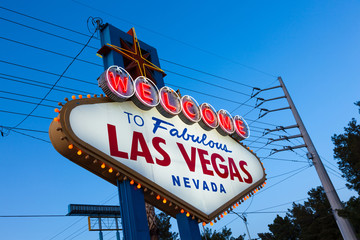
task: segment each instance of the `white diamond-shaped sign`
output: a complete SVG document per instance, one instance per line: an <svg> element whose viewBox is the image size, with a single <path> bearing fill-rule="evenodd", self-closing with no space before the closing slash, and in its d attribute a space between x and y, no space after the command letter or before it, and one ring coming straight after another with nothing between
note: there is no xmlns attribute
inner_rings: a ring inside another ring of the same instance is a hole
<svg viewBox="0 0 360 240"><path fill-rule="evenodd" d="M58 122L54 121L50 128L50 137L55 148L66 157L110 182L114 183L119 177L125 176L146 187L145 200L172 215L183 209L190 212L201 220L208 222L226 210L242 197L263 183L265 179L265 172L259 159L249 150L229 136L223 136L215 130L207 131L200 127L198 123L188 125L177 116L166 118L155 108L145 111L138 108L132 101L118 102L112 102L106 98L81 99L68 102L61 111ZM167 199L167 204L156 200L157 195Z"/></svg>

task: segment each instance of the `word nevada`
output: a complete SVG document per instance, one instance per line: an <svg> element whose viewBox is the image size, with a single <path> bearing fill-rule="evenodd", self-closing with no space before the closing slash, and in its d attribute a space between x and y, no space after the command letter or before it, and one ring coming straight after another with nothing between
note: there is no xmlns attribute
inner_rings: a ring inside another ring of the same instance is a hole
<svg viewBox="0 0 360 240"><path fill-rule="evenodd" d="M159 90L155 84L149 79L143 76L139 76L134 81L126 70L118 66L110 66L98 79L98 83L106 95L113 100L121 102L128 100L132 100L136 106L143 110L148 110L154 107L165 117L170 118L177 115L188 125L198 123L203 129L208 130L216 129L223 136L229 135L239 141L248 138L250 134L250 129L243 117L237 115L232 117L230 113L223 109L216 111L209 103L202 103L200 106L195 99L188 95L181 97L172 89L166 86L163 87Z"/></svg>

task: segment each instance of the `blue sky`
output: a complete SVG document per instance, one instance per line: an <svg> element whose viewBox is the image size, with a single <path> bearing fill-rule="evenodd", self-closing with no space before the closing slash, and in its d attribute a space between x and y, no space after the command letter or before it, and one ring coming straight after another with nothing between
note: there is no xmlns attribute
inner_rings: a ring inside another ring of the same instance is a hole
<svg viewBox="0 0 360 240"><path fill-rule="evenodd" d="M360 1L231 1L220 3L216 1L184 1L180 2L162 1L151 2L147 1L90 1L74 0L53 2L43 1L2 1L0 6L84 33L89 35L86 22L89 16L98 17L125 31L134 26L139 39L157 48L162 68L168 73L164 83L169 86L179 86L182 93L192 95L199 103L208 102L217 109L224 108L231 111L250 98L244 94L251 94L251 88L170 64L167 60L238 82L261 88L277 85L276 76L282 77L325 164L332 169L328 172L341 199L345 201L355 193L343 188L346 184L337 173L336 162L333 158L331 136L335 133L341 133L350 119L359 116L353 102L360 100L358 92L360 88L358 60L360 53L360 22L358 17ZM10 131L8 136L0 137L1 163L0 173L1 205L0 215L66 214L69 203L110 204L119 204L115 187L64 158L54 150L51 144ZM13 42L20 42L74 57L81 50L81 45L13 23L19 23L85 44L89 38L0 8L1 25L0 90L0 125L11 127L20 122L24 116L2 112L29 113L35 105L8 99L9 98L37 103L38 99L13 94L42 98L49 89L23 83L40 84L34 81L53 84L59 77L13 65L15 64L59 74L64 71L72 59ZM265 232L277 213L281 215L292 205L286 203L306 198L308 190L320 184L314 168L309 166L302 150L279 153L263 161L269 178L266 190L261 191L236 211L247 212L251 236L255 237L257 232ZM8 239L95 239L98 233L86 231L87 220L76 217L59 217L55 218L0 218L2 237ZM252 135L245 143L249 144L259 156L266 157L272 148L280 147L271 145L264 147L267 137L260 138L264 128L273 128L279 125L287 126L295 123L290 111L269 114L251 125ZM69 92L52 91L44 104L55 107L57 102L80 91L101 94L101 89L96 86L62 78L57 86L77 89ZM95 83L103 68L76 60L65 75ZM236 236L246 232L243 222L234 215L229 215L211 228L218 231L224 226L230 227ZM29 117L19 128L47 131L51 120L41 118ZM243 105L233 113L245 116L249 123L258 118L259 110ZM87 48L78 58L102 65L102 60L95 55L97 49ZM55 114L52 107L40 106L33 115L54 118ZM287 106L286 100L279 100L263 104L263 108L274 109ZM233 89L229 91L174 74L170 71ZM283 96L279 89L259 95L264 99ZM47 133L16 130L45 140L49 140ZM282 206L265 210L273 213L253 213L259 210L277 205ZM94 38L89 45L99 48L101 43ZM301 139L284 145L302 145ZM252 99L246 103L254 107L256 101ZM115 236L111 233L104 238L109 240ZM207 95L192 92L187 89L194 89ZM291 130L288 135L298 134L296 130Z"/></svg>

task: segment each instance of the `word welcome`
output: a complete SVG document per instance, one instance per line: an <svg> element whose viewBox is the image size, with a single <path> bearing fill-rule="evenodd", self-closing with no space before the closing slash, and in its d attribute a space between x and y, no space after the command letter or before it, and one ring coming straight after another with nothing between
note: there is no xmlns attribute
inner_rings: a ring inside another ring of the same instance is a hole
<svg viewBox="0 0 360 240"><path fill-rule="evenodd" d="M222 135L230 135L237 140L242 140L249 137L250 133L249 128L245 120L240 116L232 117L230 113L223 109L216 111L210 104L206 103L198 104L195 99L190 96L186 95L181 98L174 90L166 86L163 87L159 90L151 80L143 76L138 76L134 82L126 70L118 66L111 66L99 77L98 81L100 86L108 97L116 101L124 101L130 99L141 109L146 110L156 107L163 116L170 118L178 115L185 123L190 124L199 123L201 127L207 130L216 129Z"/></svg>

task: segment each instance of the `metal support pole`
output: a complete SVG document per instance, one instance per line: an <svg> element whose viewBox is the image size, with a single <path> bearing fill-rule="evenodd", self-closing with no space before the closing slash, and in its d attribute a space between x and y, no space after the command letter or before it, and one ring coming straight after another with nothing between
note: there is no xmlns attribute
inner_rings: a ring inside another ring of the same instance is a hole
<svg viewBox="0 0 360 240"><path fill-rule="evenodd" d="M103 238L102 225L101 218L98 218L99 230L100 228L99 235L99 240L103 240Z"/></svg>
<svg viewBox="0 0 360 240"><path fill-rule="evenodd" d="M303 136L300 134L296 135L288 136L281 136L278 138L277 139L269 138L270 142L269 143L275 142L278 141L288 140L290 139L299 138Z"/></svg>
<svg viewBox="0 0 360 240"><path fill-rule="evenodd" d="M302 135L307 148L309 152L313 158L312 160L321 182L324 188L327 197L331 206L334 217L342 235L345 240L355 240L357 239L354 231L349 221L346 219L339 216L337 210L342 210L343 207L335 189L326 171L314 145L305 127L295 106L280 76L278 79L283 90L292 112Z"/></svg>
<svg viewBox="0 0 360 240"><path fill-rule="evenodd" d="M139 239L144 240L150 240L150 236L149 231L145 207L144 194L142 189L136 189L136 187L130 184L130 180L125 180L121 182L118 180L118 188L119 192L120 204L122 223L124 234L124 240L137 240Z"/></svg>
<svg viewBox="0 0 360 240"><path fill-rule="evenodd" d="M249 240L251 240L251 238L247 224L247 218L246 220L245 216L243 220L248 234Z"/></svg>
<svg viewBox="0 0 360 240"><path fill-rule="evenodd" d="M186 214L184 214L180 213L176 215L180 236L180 238L184 240L201 240L201 237L199 228L198 223L196 220L186 216Z"/></svg>
<svg viewBox="0 0 360 240"><path fill-rule="evenodd" d="M118 218L115 218L116 228L117 229L116 232L116 239L119 240L120 240L120 234L118 228L119 230Z"/></svg>
<svg viewBox="0 0 360 240"><path fill-rule="evenodd" d="M124 235L124 239L129 240L135 240L139 239L144 240L150 239L149 230L147 220L143 190L142 189L136 190L127 180L122 182L118 181L118 185L120 204L122 223ZM123 39L129 42L133 41L132 36L116 28L109 24L100 27L100 31L101 47L109 43L113 44L117 46L121 46L120 39ZM113 65L125 67L123 58L120 54L113 51L111 51L103 55L104 70ZM156 49L142 43L143 46L147 46L146 49L151 54L153 63L159 66ZM162 75L155 71L154 76L157 81L158 86L162 84L163 85ZM160 75L160 78L156 77Z"/></svg>
<svg viewBox="0 0 360 240"><path fill-rule="evenodd" d="M242 219L244 222L247 232L249 239L250 240L251 240L251 238L248 227L247 226L247 220L244 214L242 215L241 215L234 211L232 211L232 212Z"/></svg>

